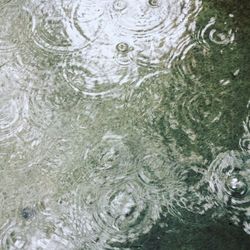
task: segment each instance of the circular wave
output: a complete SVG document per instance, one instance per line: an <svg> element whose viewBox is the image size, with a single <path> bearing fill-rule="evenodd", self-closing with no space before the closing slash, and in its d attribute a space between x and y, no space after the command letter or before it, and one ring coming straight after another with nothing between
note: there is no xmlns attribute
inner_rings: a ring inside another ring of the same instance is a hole
<svg viewBox="0 0 250 250"><path fill-rule="evenodd" d="M0 53L7 52L15 50L19 47L25 42L26 42L29 36L29 16L19 3L18 3L14 1L5 1L2 5L0 1L0 5L1 7L0 14L0 21L1 25L0 34ZM22 29L20 26L21 22L22 24Z"/></svg>
<svg viewBox="0 0 250 250"><path fill-rule="evenodd" d="M247 116L246 120L243 124L244 130L243 136L241 137L239 141L239 145L242 150L246 152L250 152L250 116Z"/></svg>
<svg viewBox="0 0 250 250"><path fill-rule="evenodd" d="M221 203L233 208L236 212L238 211L245 212L248 217L247 212L250 205L250 194L248 188L250 184L250 173L249 169L250 163L250 158L249 154L236 151L229 151L224 153L219 154L216 158L211 164L208 171L209 173L209 180L210 190L216 195L218 199Z"/></svg>
<svg viewBox="0 0 250 250"><path fill-rule="evenodd" d="M0 228L0 245L2 249L23 249L26 247L27 247L28 238L25 231L19 225L14 222L8 222Z"/></svg>
<svg viewBox="0 0 250 250"><path fill-rule="evenodd" d="M137 64L144 66L161 66L165 67L169 64L169 59L177 56L181 54L183 49L189 44L191 40L189 32L193 31L195 24L195 18L199 11L201 5L200 1L178 1L172 0L150 1L117 0L111 3L110 2L109 11L111 19L114 24L115 33L121 36L131 37L130 40L133 41L133 48L136 55L134 59Z"/></svg>
<svg viewBox="0 0 250 250"><path fill-rule="evenodd" d="M22 221L15 219L7 221L0 229L0 243L1 249L37 249L35 248L44 249L49 249L54 250L59 249L61 250L69 247L73 250L74 246L70 240L69 233L63 226L63 223L59 219L54 216L54 218L50 218L50 216L41 216L41 218L37 218L33 220L26 221Z"/></svg>
<svg viewBox="0 0 250 250"><path fill-rule="evenodd" d="M85 155L84 158L86 166L87 166L94 178L96 171L101 171L102 175L104 170L113 171L117 174L120 173L121 176L127 176L127 172L133 170L133 155L129 147L125 144L123 136L116 135L109 133L104 135L101 141L91 147L89 146Z"/></svg>
<svg viewBox="0 0 250 250"><path fill-rule="evenodd" d="M229 29L225 31L225 25L223 25L224 30L222 31L221 32L220 27L217 27L217 22L215 17L212 17L206 25L197 33L197 37L196 38L198 42L199 43L204 44L204 45L209 47L209 44L222 45L227 45L233 43L235 39L235 34L232 29Z"/></svg>
<svg viewBox="0 0 250 250"><path fill-rule="evenodd" d="M17 67L11 67L14 66L8 63L1 68L1 87L0 92L1 96L0 103L0 142L2 149L2 153L7 157L6 160L11 164L15 162L21 167L24 161L27 165L32 162L38 161L39 162L48 148L48 143L52 141L47 137L46 132L51 123L54 119L54 113L52 108L47 99L47 93L42 89L38 90L34 88L35 80L26 72L24 72ZM13 153L7 153L8 151Z"/></svg>
<svg viewBox="0 0 250 250"><path fill-rule="evenodd" d="M102 17L104 13L104 1L74 1L69 0L65 1L61 1L57 2L45 3L42 1L38 2L36 1L27 7L32 16L33 22L32 32L33 34L33 40L36 45L42 49L54 53L66 53L73 52L88 46L97 38L104 25L104 21Z"/></svg>
<svg viewBox="0 0 250 250"><path fill-rule="evenodd" d="M123 181L115 180L113 182L104 184L100 190L97 186L92 185L91 190L87 191L85 187L79 186L77 193L77 218L84 211L88 211L84 214L90 214L92 219L91 224L92 229L98 236L101 245L102 244L112 246L120 246L135 240L140 236L148 232L159 217L160 207L156 202L152 203L147 191L139 183L132 180ZM81 224L86 225L83 216L82 218Z"/></svg>
<svg viewBox="0 0 250 250"><path fill-rule="evenodd" d="M239 145L242 150L246 152L250 152L250 135L247 135L243 136L241 139L240 137Z"/></svg>
<svg viewBox="0 0 250 250"><path fill-rule="evenodd" d="M180 96L178 100L179 105L180 105L178 110L180 111L181 109L181 119L185 120L184 124L187 125L191 123L193 128L194 124L201 124L205 126L210 126L214 123L219 122L222 114L220 109L221 109L222 100L220 98L216 98L211 92L210 96L207 91L203 92L202 90L198 91L194 91L196 92L194 94L190 93L184 93L186 94Z"/></svg>
<svg viewBox="0 0 250 250"><path fill-rule="evenodd" d="M45 90L41 88L39 89L34 88L30 88L29 93L29 121L32 125L34 127L40 130L45 130L48 128L55 118L55 113L51 104L49 100L48 99L49 93Z"/></svg>
<svg viewBox="0 0 250 250"><path fill-rule="evenodd" d="M111 97L118 96L123 85L133 83L137 79L138 75L136 66L131 62L127 54L120 54L116 49L116 44L111 44L101 45L101 43L96 46L92 46L92 49L76 56L66 58L65 62L60 65L59 70L59 74L62 74L63 80L77 93L90 97L106 97L113 96Z"/></svg>
<svg viewBox="0 0 250 250"><path fill-rule="evenodd" d="M27 96L23 94L24 95L16 94L9 94L9 96L7 95L2 98L1 97L0 103L1 101L0 108L0 142L5 142L12 137L16 136L17 134L22 132L22 131L26 125L26 120L28 116L28 112L27 107L28 109L27 100Z"/></svg>
<svg viewBox="0 0 250 250"><path fill-rule="evenodd" d="M154 188L159 186L160 189L166 189L166 185L163 180L166 180L166 174L164 174L168 171L166 169L168 166L165 158L158 154L153 154L151 155L147 155L141 159L138 164L142 167L139 170L138 176L140 181L145 185L153 186L151 187Z"/></svg>

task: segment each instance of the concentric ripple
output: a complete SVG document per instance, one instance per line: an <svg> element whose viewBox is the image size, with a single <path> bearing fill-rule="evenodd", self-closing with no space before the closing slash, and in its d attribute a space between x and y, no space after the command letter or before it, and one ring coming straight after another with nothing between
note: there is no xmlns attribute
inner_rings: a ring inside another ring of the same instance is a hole
<svg viewBox="0 0 250 250"><path fill-rule="evenodd" d="M6 96L1 98L0 103L0 136L0 142L2 142L16 135L22 131L25 125L25 120L28 116L28 112L27 97L26 95L15 95L11 94L10 96Z"/></svg>
<svg viewBox="0 0 250 250"><path fill-rule="evenodd" d="M102 97L117 96L120 92L123 85L135 82L138 76L137 67L131 61L128 55L123 53L120 54L116 49L116 44L112 43L93 45L91 50L75 56L66 58L65 62L60 65L59 70L59 74L63 73L63 79L76 93L80 93L85 96L94 97Z"/></svg>
<svg viewBox="0 0 250 250"><path fill-rule="evenodd" d="M46 135L46 131L54 118L54 113L51 104L47 99L48 93L41 88L38 90L32 87L35 81L35 78L31 78L29 74L10 64L7 64L2 67L0 72L1 76L1 86L0 91L1 95L0 102L0 138L1 152L7 156L6 161L13 159L9 162L12 164L15 160L19 162L19 167L21 167L23 162L27 160L32 161L39 161L44 156L44 152L48 149L48 145L49 141ZM11 152L11 154L6 152Z"/></svg>
<svg viewBox="0 0 250 250"><path fill-rule="evenodd" d="M49 94L46 90L41 88L39 89L34 88L30 88L29 93L29 122L35 127L42 130L46 130L52 122L54 119L55 112L54 111L52 105L49 100ZM41 121L41 117L43 118Z"/></svg>
<svg viewBox="0 0 250 250"><path fill-rule="evenodd" d="M24 249L27 245L27 241L28 241L26 233L20 226L18 227L15 222L8 222L10 223L6 223L1 229L0 227L0 245L2 249Z"/></svg>
<svg viewBox="0 0 250 250"><path fill-rule="evenodd" d="M221 113L220 109L221 103L221 99L211 95L207 92L202 92L202 90L196 92L196 93L192 95L187 95L189 94L185 93L185 96L180 96L180 101L182 98L183 102L179 101L181 107L180 109L182 110L181 115L182 113L182 118L186 117L185 121L186 120L185 124L191 123L194 124L199 124L201 123L206 126L210 126L214 123L219 121L222 113Z"/></svg>
<svg viewBox="0 0 250 250"><path fill-rule="evenodd" d="M168 59L179 55L182 51L190 42L189 32L193 31L195 24L195 18L200 9L200 1L190 1L186 0L180 1L171 0L151 1L116 0L109 4L110 14L116 33L122 36L131 37L136 55L135 61L139 64L145 66L156 66L163 63L166 66ZM183 44L180 47L179 44Z"/></svg>
<svg viewBox="0 0 250 250"><path fill-rule="evenodd" d="M28 31L29 27L29 16L26 12L18 2L19 1L4 1L4 3L0 3L1 10L0 11L0 21L1 25L0 34L0 53L14 50L24 42L27 41L29 35ZM21 23L23 24L23 28L21 30L19 27L20 22Z"/></svg>
<svg viewBox="0 0 250 250"><path fill-rule="evenodd" d="M215 17L212 17L208 22L205 27L204 27L198 32L197 37L198 42L203 44L207 46L209 46L209 44L222 45L227 45L233 43L235 39L235 34L233 30L231 29L229 29L225 31L225 27L223 25L223 32L218 26L217 28L216 21L217 21Z"/></svg>
<svg viewBox="0 0 250 250"><path fill-rule="evenodd" d="M250 176L250 172L249 168L250 164L250 156L249 154L236 151L230 151L223 153L219 154L215 160L211 164L209 168L209 181L210 189L214 194L217 198L220 203L226 205L231 208L232 218L233 218L235 214L237 218L239 213L241 215L239 219L242 220L249 219L250 193L249 194ZM244 217L241 216L244 215Z"/></svg>
<svg viewBox="0 0 250 250"><path fill-rule="evenodd" d="M96 235L100 244L119 247L121 246L126 247L126 245L135 240L143 234L148 232L159 217L160 207L156 201L152 203L146 189L139 183L129 179L125 181L118 181L114 180L99 187L90 184L86 187L82 184L80 185L76 194L77 210L76 216L78 219L85 210L84 215L88 214L88 218L92 218L91 225L82 217L82 228L89 225L89 228L82 229L83 233L89 231L95 232ZM86 237L87 235L82 235Z"/></svg>
<svg viewBox="0 0 250 250"><path fill-rule="evenodd" d="M85 162L86 166L91 169L90 170L91 175L94 179L98 170L103 176L105 170L114 171L117 176L119 172L121 176L127 176L129 171L133 170L133 155L129 147L125 144L126 140L123 136L110 133L106 133L103 137L101 141L91 147L88 148L84 157Z"/></svg>
<svg viewBox="0 0 250 250"><path fill-rule="evenodd" d="M158 154L154 154L150 155L147 155L140 160L142 161L138 163L141 167L139 170L138 176L140 181L146 185L150 185L152 189L158 186L162 188L162 189L166 188L166 184L163 182L166 181L166 176L163 174L168 171L166 171L166 167L168 167L166 160L160 155Z"/></svg>
<svg viewBox="0 0 250 250"><path fill-rule="evenodd" d="M104 12L103 3L105 1L76 1L68 0L66 1L55 1L48 3L44 3L44 1L34 1L34 5L30 4L27 8L33 19L33 38L36 45L45 50L55 53L67 53L81 49L91 44L98 36L103 25L103 19L101 18Z"/></svg>
<svg viewBox="0 0 250 250"><path fill-rule="evenodd" d="M74 245L70 242L67 229L63 228L62 222L55 217L50 219L50 216L45 217L40 215L42 217L27 221L21 221L17 219L10 220L5 223L0 229L0 245L1 249L9 249L13 250L22 249L41 249L62 250L66 248L74 249Z"/></svg>

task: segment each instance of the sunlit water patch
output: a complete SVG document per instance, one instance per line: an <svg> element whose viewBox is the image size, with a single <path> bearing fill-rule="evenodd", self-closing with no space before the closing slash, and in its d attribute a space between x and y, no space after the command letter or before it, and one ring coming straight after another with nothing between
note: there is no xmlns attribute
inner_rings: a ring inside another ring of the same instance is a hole
<svg viewBox="0 0 250 250"><path fill-rule="evenodd" d="M38 2L28 2L24 9L31 16L29 50L24 46L20 56L25 64L31 64L35 61L39 69L44 68L56 69L58 62L64 61L58 69L62 71L66 82L74 90L88 96L112 96L117 94L123 85L128 85L136 82L143 71L147 71L153 67L165 68L170 67L175 58L181 56L184 50L187 52L191 47L192 41L191 35L195 29L196 18L201 8L201 2L197 0L193 1L161 1L153 2L141 1L137 2L126 0L122 1L86 1L82 2L64 1L55 1L50 3ZM41 49L46 57L41 56Z"/></svg>

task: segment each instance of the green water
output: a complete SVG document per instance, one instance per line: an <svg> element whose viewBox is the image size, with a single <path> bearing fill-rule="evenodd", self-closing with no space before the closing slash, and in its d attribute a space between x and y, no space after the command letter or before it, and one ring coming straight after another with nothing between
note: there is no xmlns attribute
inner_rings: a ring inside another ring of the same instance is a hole
<svg viewBox="0 0 250 250"><path fill-rule="evenodd" d="M249 71L250 33L249 25L250 5L248 1L196 0L113 0L0 0L0 205L0 249L96 250L113 249L191 250L202 249L250 249L250 75Z"/></svg>

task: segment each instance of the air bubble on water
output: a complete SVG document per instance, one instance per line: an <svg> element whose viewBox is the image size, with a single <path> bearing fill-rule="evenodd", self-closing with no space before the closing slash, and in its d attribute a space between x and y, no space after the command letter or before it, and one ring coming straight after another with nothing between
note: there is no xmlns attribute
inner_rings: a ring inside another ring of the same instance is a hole
<svg viewBox="0 0 250 250"><path fill-rule="evenodd" d="M127 2L123 0L118 0L114 1L113 5L113 9L116 11L122 11L126 9L127 7Z"/></svg>

